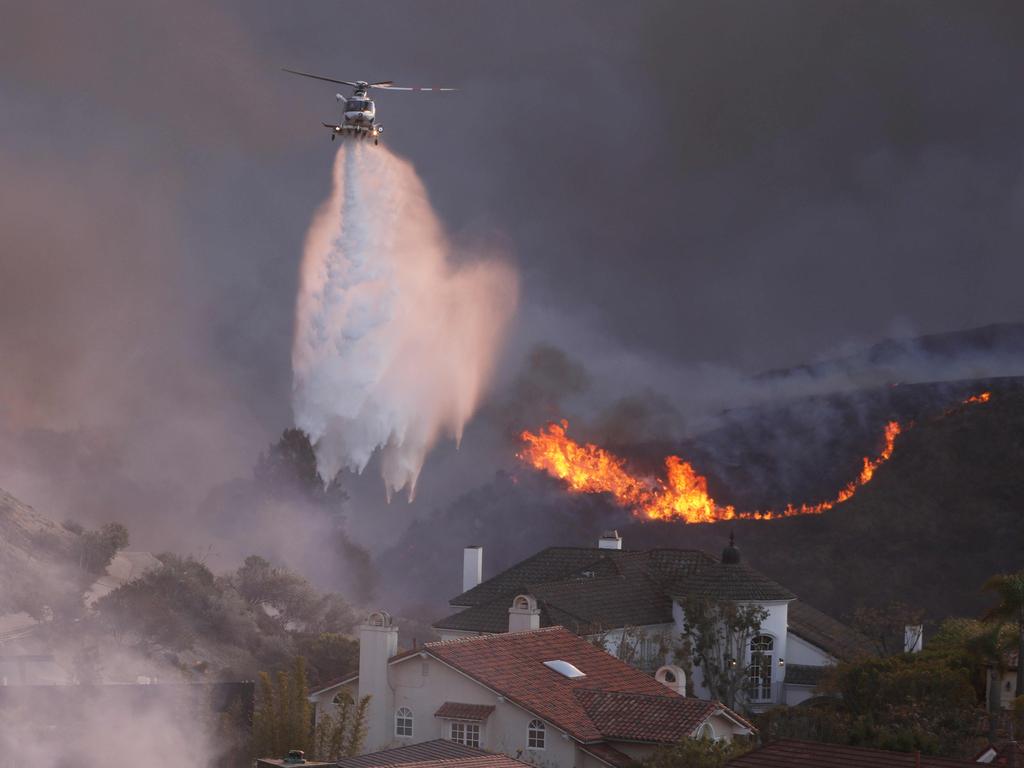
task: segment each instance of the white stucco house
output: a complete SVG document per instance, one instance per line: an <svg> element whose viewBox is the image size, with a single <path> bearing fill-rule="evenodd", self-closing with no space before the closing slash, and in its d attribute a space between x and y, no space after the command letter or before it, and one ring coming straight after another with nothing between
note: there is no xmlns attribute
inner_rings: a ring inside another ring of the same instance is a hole
<svg viewBox="0 0 1024 768"><path fill-rule="evenodd" d="M743 563L740 552L731 540L719 559L699 550L663 549L633 551L622 549L622 540L615 531L603 535L596 548L550 547L487 580L482 580L482 548L466 547L463 557L463 592L449 601L459 611L433 624L444 640L559 625L583 637L602 642L606 649L651 675L671 662L685 623L683 605L693 596L760 606L768 612L759 633L752 639L743 663L750 674L752 694L749 706L756 710L780 704L795 705L811 697L826 666L874 652L869 642L852 629L798 600L794 593ZM695 696L709 698L698 666L689 687Z"/></svg>
<svg viewBox="0 0 1024 768"><path fill-rule="evenodd" d="M445 739L466 746L483 749L546 768L623 768L662 745L697 736L725 739L754 732L751 723L717 702L682 696L674 679L661 682L561 627L468 636L428 644L400 653L397 647L398 630L388 613L376 612L360 628L359 672L325 686L310 695L318 717L331 710L335 696L345 688L355 697L370 695L365 753ZM537 609L519 605L506 608L506 621L524 621Z"/></svg>

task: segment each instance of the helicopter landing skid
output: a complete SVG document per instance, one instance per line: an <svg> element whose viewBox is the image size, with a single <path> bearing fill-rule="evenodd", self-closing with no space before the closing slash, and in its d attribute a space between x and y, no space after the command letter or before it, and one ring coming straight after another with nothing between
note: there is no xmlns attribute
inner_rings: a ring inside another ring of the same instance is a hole
<svg viewBox="0 0 1024 768"><path fill-rule="evenodd" d="M324 122L321 124L327 128L331 129L331 139L333 142L337 136L346 136L359 139L372 138L375 145L379 144L379 137L383 130L382 126L365 127L367 126L340 125Z"/></svg>

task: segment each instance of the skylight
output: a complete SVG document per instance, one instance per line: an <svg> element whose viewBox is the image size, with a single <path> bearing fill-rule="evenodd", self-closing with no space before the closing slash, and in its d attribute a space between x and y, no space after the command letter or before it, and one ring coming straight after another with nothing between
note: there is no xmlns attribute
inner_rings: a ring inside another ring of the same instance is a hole
<svg viewBox="0 0 1024 768"><path fill-rule="evenodd" d="M557 672L567 678L573 679L585 677L585 673L569 662L560 659L542 662L545 666Z"/></svg>

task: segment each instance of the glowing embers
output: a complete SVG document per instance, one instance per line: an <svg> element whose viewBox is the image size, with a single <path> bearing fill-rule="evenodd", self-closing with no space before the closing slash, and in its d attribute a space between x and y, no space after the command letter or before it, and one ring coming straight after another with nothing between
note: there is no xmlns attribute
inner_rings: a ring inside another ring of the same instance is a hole
<svg viewBox="0 0 1024 768"><path fill-rule="evenodd" d="M594 444L579 444L567 436L568 422L564 420L559 423L551 423L536 433L523 431L520 437L525 445L518 458L564 482L570 491L578 493L610 493L619 505L628 508L637 516L663 520L681 520L692 523L737 519L772 519L797 515L819 514L853 497L858 490L872 480L878 468L892 457L897 438L906 428L892 420L885 426L883 447L875 458L864 457L859 476L842 488L833 498L814 504L789 504L781 510L737 512L732 505L720 505L708 494L707 479L695 471L692 465L677 456L668 456L665 460L665 478L637 476L628 469L625 460ZM963 399L962 406L989 402L991 396L988 391Z"/></svg>

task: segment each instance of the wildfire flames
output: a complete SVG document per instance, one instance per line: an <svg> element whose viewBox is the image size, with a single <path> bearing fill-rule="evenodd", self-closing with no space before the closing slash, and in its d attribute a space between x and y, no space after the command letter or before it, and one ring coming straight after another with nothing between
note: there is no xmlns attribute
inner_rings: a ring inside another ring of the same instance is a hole
<svg viewBox="0 0 1024 768"><path fill-rule="evenodd" d="M892 457L897 437L906 429L899 422L891 421L885 427L883 448L874 459L864 457L860 473L837 493L835 497L815 504L788 505L780 510L739 512L731 505L720 505L709 495L706 478L698 473L691 464L676 456L665 458L665 478L637 476L628 469L625 460L594 444L579 444L567 436L568 421L551 424L537 432L523 431L520 436L524 446L517 458L565 482L569 490L576 493L610 493L619 505L631 509L636 516L660 520L682 520L689 523L698 523L737 519L773 519L797 515L820 514L853 497L858 490L871 481L879 467ZM987 403L992 394L983 392L964 399L962 405Z"/></svg>

